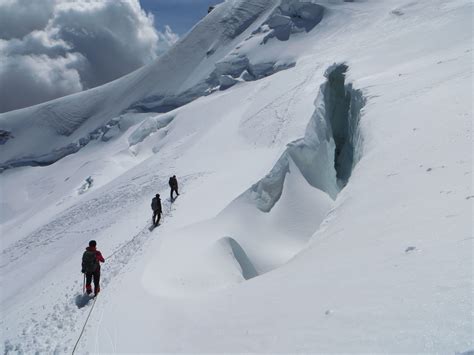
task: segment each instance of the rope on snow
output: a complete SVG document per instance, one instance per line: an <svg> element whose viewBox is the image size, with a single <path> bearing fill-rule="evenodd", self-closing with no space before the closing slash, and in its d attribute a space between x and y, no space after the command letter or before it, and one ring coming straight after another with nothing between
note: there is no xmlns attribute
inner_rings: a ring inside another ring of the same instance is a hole
<svg viewBox="0 0 474 355"><path fill-rule="evenodd" d="M84 333L85 329L86 326L89 320L91 314L94 308L96 302L97 296L95 296L94 299L92 306L87 317L85 322L83 326L80 334L78 338L72 351L72 355L74 355L74 354L79 343Z"/></svg>
<svg viewBox="0 0 474 355"><path fill-rule="evenodd" d="M94 299L92 306L85 321L80 334L76 342L72 351L72 355L74 355L78 345L83 335L87 324L94 308L96 302L97 296L95 296ZM118 252L125 246L133 242L133 239L123 245L113 253L106 258L106 259L110 258L116 254ZM171 212L172 208L171 204L169 204L169 209L168 214ZM84 283L85 285L85 281L84 279Z"/></svg>

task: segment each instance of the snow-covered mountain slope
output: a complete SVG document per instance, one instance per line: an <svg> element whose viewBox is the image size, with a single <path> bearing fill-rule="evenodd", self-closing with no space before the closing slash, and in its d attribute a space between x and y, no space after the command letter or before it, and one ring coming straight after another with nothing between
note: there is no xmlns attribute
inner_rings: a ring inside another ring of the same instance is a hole
<svg viewBox="0 0 474 355"><path fill-rule="evenodd" d="M272 1L228 0L212 12L167 54L155 63L103 87L0 116L2 134L1 213L1 324L3 352L71 352L77 342L77 352L428 352L459 353L473 351L472 176L472 4L469 0L369 1ZM95 239L106 260L102 270L102 291L95 303L83 304L80 259L88 240ZM163 225L150 232L150 200L157 191L163 196ZM179 177L181 197L171 203L166 179L175 173Z"/></svg>
<svg viewBox="0 0 474 355"><path fill-rule="evenodd" d="M239 0L224 3L203 20L182 40L167 53L149 65L107 85L29 108L0 115L0 124L5 138L1 163L2 167L49 164L66 155L74 152L102 133L120 122L120 115L126 112L146 111L165 112L177 107L203 95L219 83L219 74L214 64L233 52L235 46L250 35L249 24L258 21L264 12L270 12L276 5L266 0L250 1ZM225 74L226 68L220 70Z"/></svg>

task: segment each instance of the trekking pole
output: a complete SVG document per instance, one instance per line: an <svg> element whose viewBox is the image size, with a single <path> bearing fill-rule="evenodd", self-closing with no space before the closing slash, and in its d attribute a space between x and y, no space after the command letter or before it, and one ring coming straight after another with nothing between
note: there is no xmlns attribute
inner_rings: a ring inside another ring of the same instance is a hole
<svg viewBox="0 0 474 355"><path fill-rule="evenodd" d="M83 284L83 293L84 295L86 291L85 287L86 281L86 276L84 272L83 275L84 273Z"/></svg>

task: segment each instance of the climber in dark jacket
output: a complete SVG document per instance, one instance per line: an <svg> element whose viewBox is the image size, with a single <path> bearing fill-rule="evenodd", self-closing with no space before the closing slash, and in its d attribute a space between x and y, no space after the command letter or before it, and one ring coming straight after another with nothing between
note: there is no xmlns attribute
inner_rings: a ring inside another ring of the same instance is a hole
<svg viewBox="0 0 474 355"><path fill-rule="evenodd" d="M178 182L176 176L177 175L173 175L169 180L169 185L171 189L170 194L171 199L172 201L174 200L173 193L174 191L178 197L179 196L178 189Z"/></svg>
<svg viewBox="0 0 474 355"><path fill-rule="evenodd" d="M157 194L156 195L152 200L151 206L153 211L153 215L152 219L154 227L156 227L159 223L161 217L162 211L162 207L161 203L160 196L161 195Z"/></svg>
<svg viewBox="0 0 474 355"><path fill-rule="evenodd" d="M83 255L82 262L82 273L85 273L86 279L86 293L91 295L92 291L91 284L93 278L94 284L94 294L97 295L100 291L100 263L106 262L100 251L96 250L96 244L97 244L95 240L91 240Z"/></svg>

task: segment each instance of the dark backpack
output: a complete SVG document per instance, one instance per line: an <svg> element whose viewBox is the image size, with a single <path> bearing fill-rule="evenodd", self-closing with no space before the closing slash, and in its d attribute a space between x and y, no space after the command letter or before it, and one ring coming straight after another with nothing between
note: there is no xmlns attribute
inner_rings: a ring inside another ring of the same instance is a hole
<svg viewBox="0 0 474 355"><path fill-rule="evenodd" d="M97 271L99 266L99 263L97 259L96 252L97 251L90 251L88 250L84 252L82 260L82 271L86 273L92 273Z"/></svg>
<svg viewBox="0 0 474 355"><path fill-rule="evenodd" d="M158 204L158 200L155 196L152 200L151 207L153 211L157 211L159 208Z"/></svg>
<svg viewBox="0 0 474 355"><path fill-rule="evenodd" d="M171 177L169 181L169 184L171 188L177 189L178 185L178 183L177 178Z"/></svg>

